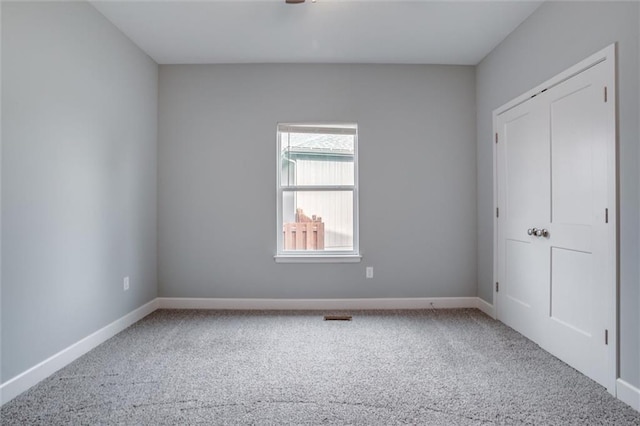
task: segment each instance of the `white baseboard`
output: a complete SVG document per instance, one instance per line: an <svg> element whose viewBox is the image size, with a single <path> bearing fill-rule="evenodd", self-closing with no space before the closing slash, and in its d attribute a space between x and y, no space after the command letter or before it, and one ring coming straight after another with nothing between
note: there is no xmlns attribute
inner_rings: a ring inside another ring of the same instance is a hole
<svg viewBox="0 0 640 426"><path fill-rule="evenodd" d="M356 310L381 309L385 310L392 309L431 309L478 308L477 297L454 297L452 298L372 298L350 299L256 299L234 298L158 298L159 309L209 309L232 310L339 310L343 309Z"/></svg>
<svg viewBox="0 0 640 426"><path fill-rule="evenodd" d="M495 311L493 305L478 297L479 298L476 298L477 305L476 303L476 308L480 310L489 316L494 319L496 319Z"/></svg>
<svg viewBox="0 0 640 426"><path fill-rule="evenodd" d="M617 398L629 405L636 410L640 412L640 390L634 386L621 379L617 379L616 384L616 394Z"/></svg>
<svg viewBox="0 0 640 426"><path fill-rule="evenodd" d="M157 309L157 299L155 299L140 307L57 353L15 377L0 385L0 405L4 404L17 396L39 382L72 362L89 351L107 340Z"/></svg>

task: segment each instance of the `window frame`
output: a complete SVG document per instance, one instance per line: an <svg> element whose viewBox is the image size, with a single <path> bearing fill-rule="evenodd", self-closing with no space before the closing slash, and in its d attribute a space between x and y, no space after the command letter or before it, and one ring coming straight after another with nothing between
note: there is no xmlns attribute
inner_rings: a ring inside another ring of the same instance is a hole
<svg viewBox="0 0 640 426"><path fill-rule="evenodd" d="M275 261L279 263L343 263L360 262L361 258L359 246L359 209L358 136L358 123L333 123L278 123L276 127L276 214L276 248ZM351 191L353 199L353 250L349 251L325 250L284 250L283 225L283 214L284 192L319 191L323 192L336 191ZM354 136L354 178L353 185L282 185L282 166L281 159L282 135L287 133L336 134L348 134Z"/></svg>

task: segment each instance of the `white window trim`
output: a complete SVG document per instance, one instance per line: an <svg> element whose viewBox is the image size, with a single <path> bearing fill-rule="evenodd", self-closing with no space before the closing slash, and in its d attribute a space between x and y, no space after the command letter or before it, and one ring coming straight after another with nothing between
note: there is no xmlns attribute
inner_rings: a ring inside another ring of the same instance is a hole
<svg viewBox="0 0 640 426"><path fill-rule="evenodd" d="M333 129L330 125L312 124L278 123L276 130L277 135L276 160L276 198L277 211L276 224L276 253L274 257L276 263L353 263L360 262L362 258L359 247L359 203L358 140L357 128L343 127L335 123ZM352 191L353 195L353 250L348 252L340 251L284 251L282 230L283 226L283 193L287 191L315 191L323 191L327 190L340 191ZM337 185L315 186L302 185L282 187L281 172L282 168L280 163L281 133L293 131L304 133L317 133L354 134L354 185Z"/></svg>
<svg viewBox="0 0 640 426"><path fill-rule="evenodd" d="M323 255L319 254L315 255L311 255L307 254L303 255L292 255L284 254L274 256L276 263L357 263L361 262L362 256L360 255Z"/></svg>

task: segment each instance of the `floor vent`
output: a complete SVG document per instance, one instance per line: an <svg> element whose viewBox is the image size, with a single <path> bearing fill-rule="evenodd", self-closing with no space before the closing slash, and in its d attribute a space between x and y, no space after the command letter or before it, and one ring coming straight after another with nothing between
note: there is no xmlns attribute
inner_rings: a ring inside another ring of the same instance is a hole
<svg viewBox="0 0 640 426"><path fill-rule="evenodd" d="M352 316L350 315L325 315L324 318L325 321L350 321L352 320Z"/></svg>

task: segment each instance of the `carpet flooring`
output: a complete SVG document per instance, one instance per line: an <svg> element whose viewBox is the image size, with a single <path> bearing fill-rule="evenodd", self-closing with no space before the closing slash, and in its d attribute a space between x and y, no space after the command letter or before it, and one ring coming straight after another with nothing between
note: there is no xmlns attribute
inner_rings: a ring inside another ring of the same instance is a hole
<svg viewBox="0 0 640 426"><path fill-rule="evenodd" d="M323 315L332 312L258 312L158 310L3 406L0 419L2 425L84 425L247 424L470 425L640 425L640 414L608 394L606 390L507 327L474 309L398 311L350 311L353 321L323 321Z"/></svg>

